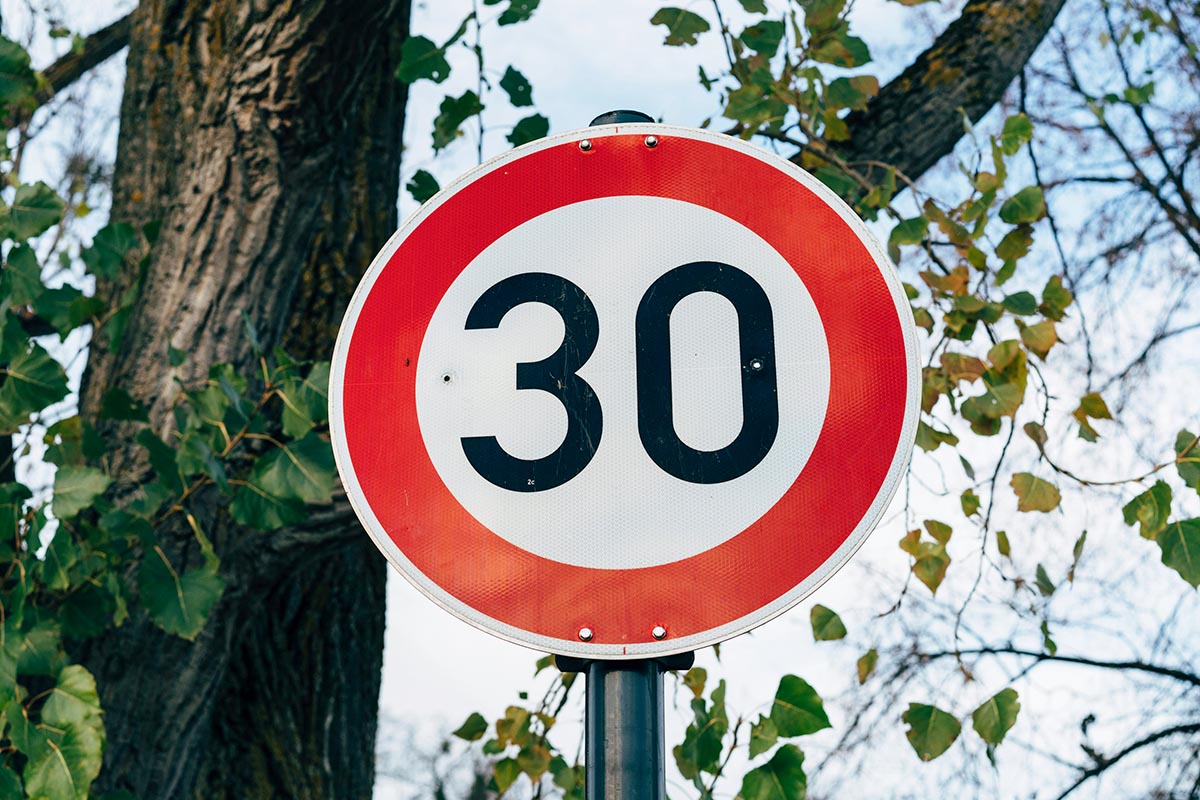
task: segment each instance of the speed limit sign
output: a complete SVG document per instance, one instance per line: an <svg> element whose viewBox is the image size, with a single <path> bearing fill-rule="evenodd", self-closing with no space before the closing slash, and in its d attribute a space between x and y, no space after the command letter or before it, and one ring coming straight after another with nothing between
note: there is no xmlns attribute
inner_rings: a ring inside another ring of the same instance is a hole
<svg viewBox="0 0 1200 800"><path fill-rule="evenodd" d="M426 204L386 243L353 297L336 345L330 388L331 426L338 467L354 508L378 546L407 579L450 612L503 638L557 654L618 659L683 652L722 641L779 614L815 589L852 555L884 511L910 458L919 407L918 354L912 317L902 286L879 246L845 204L811 176L770 153L721 134L654 124L595 127L542 140L506 153L469 172Z"/></svg>

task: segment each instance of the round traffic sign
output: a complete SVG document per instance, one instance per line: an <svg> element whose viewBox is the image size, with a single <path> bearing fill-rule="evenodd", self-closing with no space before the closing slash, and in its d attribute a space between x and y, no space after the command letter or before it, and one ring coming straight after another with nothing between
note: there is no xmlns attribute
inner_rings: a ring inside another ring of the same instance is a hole
<svg viewBox="0 0 1200 800"><path fill-rule="evenodd" d="M596 658L633 658L687 651L722 641L779 614L815 589L853 554L888 505L908 461L917 423L920 390L915 327L899 278L863 224L828 188L785 160L731 137L662 124L602 126L551 137L508 152L467 173L421 208L390 240L372 264L352 300L336 344L330 386L331 426L338 467L353 506L380 549L412 583L452 613L492 633L544 651Z"/></svg>

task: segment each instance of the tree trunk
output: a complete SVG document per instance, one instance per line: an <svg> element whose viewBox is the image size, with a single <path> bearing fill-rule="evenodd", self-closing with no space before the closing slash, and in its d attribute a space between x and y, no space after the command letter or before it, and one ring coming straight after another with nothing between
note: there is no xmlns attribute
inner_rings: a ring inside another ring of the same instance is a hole
<svg viewBox="0 0 1200 800"><path fill-rule="evenodd" d="M162 225L121 340L94 340L81 398L81 411L94 419L105 391L117 385L149 404L155 429L169 428L179 381L195 385L215 362L230 362L249 375L257 363L247 325L268 349L279 343L297 358L328 358L345 303L371 258L395 228L405 87L394 78L400 44L407 33L410 0L274 0L143 0L133 16L113 194L112 220ZM316 512L302 527L269 534L239 529L202 497L198 509L219 554L226 590L196 642L169 637L137 613L115 632L85 644L79 655L98 679L109 738L97 792L124 788L140 798L364 798L371 794L384 619L384 563L343 500ZM148 469L133 448L116 448L108 467L133 492ZM198 562L185 531L159 531L164 546L183 561ZM112 297L136 277L125 276L98 291ZM170 367L168 345L188 354L182 365Z"/></svg>

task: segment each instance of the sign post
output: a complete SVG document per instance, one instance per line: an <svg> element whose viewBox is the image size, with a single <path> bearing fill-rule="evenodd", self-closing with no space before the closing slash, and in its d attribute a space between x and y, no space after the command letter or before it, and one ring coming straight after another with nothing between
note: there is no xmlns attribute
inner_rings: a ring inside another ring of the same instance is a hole
<svg viewBox="0 0 1200 800"><path fill-rule="evenodd" d="M718 133L650 123L619 112L596 119L597 126L532 142L483 164L444 188L401 227L372 263L349 306L335 349L330 381L330 427L337 464L352 505L380 550L411 583L454 615L496 636L555 655L562 670L587 673L588 797L663 800L662 671L690 666L692 652L748 631L802 601L850 558L882 515L906 470L916 432L920 398L917 334L903 286L880 246L848 206L812 176L771 153Z"/></svg>

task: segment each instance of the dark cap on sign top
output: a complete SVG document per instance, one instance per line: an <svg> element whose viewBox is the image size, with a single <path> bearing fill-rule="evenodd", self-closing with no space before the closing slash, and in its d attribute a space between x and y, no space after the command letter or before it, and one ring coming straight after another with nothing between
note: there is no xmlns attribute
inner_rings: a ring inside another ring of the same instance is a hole
<svg viewBox="0 0 1200 800"><path fill-rule="evenodd" d="M593 126L624 123L653 123L654 119L648 115L642 112L631 110L614 110L602 114L593 119L589 125Z"/></svg>

